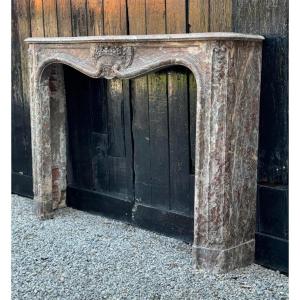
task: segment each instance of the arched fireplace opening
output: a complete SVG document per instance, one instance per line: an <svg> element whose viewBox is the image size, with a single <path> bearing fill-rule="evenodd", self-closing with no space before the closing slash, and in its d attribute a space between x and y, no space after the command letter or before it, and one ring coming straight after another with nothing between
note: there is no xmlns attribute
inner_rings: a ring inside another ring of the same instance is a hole
<svg viewBox="0 0 300 300"><path fill-rule="evenodd" d="M68 66L64 66L64 78L67 108L68 140L67 204L75 208L101 213L110 216L190 242L193 241L194 192L196 117L196 82L190 70L180 66L165 69L132 79L114 79L110 80L90 78Z"/></svg>

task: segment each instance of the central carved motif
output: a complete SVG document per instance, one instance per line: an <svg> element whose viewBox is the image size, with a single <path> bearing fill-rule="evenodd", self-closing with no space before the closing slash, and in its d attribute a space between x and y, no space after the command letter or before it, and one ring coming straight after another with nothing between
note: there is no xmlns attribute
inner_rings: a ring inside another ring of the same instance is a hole
<svg viewBox="0 0 300 300"><path fill-rule="evenodd" d="M127 46L103 45L93 45L91 48L91 56L97 65L99 69L99 73L101 77L103 77L107 79L111 79L117 76L117 71L127 68L132 62L133 56L133 49L131 46Z"/></svg>

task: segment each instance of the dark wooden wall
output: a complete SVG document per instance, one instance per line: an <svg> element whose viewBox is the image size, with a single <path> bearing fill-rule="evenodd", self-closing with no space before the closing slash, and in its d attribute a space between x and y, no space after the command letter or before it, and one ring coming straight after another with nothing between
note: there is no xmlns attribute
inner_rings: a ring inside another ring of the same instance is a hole
<svg viewBox="0 0 300 300"><path fill-rule="evenodd" d="M233 31L257 33L264 35L266 39L263 47L260 119L259 150L258 179L257 222L256 247L256 258L259 263L269 266L275 266L282 270L287 271L288 265L288 0L250 0L244 1L233 2Z"/></svg>
<svg viewBox="0 0 300 300"><path fill-rule="evenodd" d="M263 34L265 38L263 55L258 180L257 244L257 262L286 271L288 258L288 83L288 0L95 0L12 0L12 6L12 188L14 193L32 196L31 146L29 106L27 48L23 41L28 36L65 36L123 34L137 34L226 31ZM107 85L107 95L110 99L109 103L130 97L132 105L127 107L134 116L130 137L139 142L134 147L135 179L137 183L136 193L146 200L149 194L144 187L150 176L156 181L154 192L161 196L162 191L170 190L172 195L176 195L177 180L184 182L183 186L187 188L188 174L192 174L193 162L195 103L195 83L191 74L182 69L173 69L150 75L131 81L131 87L119 81L103 83ZM128 162L124 157L119 146L112 143L109 150L114 158L107 162L98 152L93 163L99 166L110 163L121 172L119 166ZM169 165L165 169L179 174L171 182L168 174L159 171L161 166L152 165L153 174L144 171L150 168L148 164L156 149L160 149L157 163L168 164L178 161L184 163L179 170ZM93 124L93 134L91 140L99 150L105 142L105 135L110 128L105 128L109 121L105 124ZM178 136L187 136L187 132L190 136L179 152L176 146ZM79 150L84 154L94 150L83 143ZM88 173L80 172L82 180L89 181ZM186 191L182 187L176 197L180 198ZM82 161L81 167L88 167L90 160ZM178 117L183 126L176 126L174 122ZM152 138L152 147L143 137ZM91 103L95 109L104 103ZM109 134L119 140L117 131ZM182 99L188 99L189 107L185 106ZM178 109L171 105L174 101L178 102ZM86 82L88 91L93 83ZM138 100L148 98L148 102ZM160 97L160 101L150 101ZM167 114L170 122L165 122ZM164 190L166 184L172 186ZM148 110L150 114L141 114ZM149 133L149 123L152 129Z"/></svg>

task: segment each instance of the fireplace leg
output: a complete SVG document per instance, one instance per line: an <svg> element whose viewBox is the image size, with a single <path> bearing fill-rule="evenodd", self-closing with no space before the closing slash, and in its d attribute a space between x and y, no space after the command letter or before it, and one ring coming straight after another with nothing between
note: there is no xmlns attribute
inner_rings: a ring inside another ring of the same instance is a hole
<svg viewBox="0 0 300 300"><path fill-rule="evenodd" d="M49 80L48 72L44 72L40 82L37 78L32 78L32 89L35 90L32 96L33 101L31 103L31 121L32 143L33 176L33 182L34 198L36 202L37 215L41 219L47 219L53 217L52 186L52 170L51 147L50 109L50 101L48 84Z"/></svg>
<svg viewBox="0 0 300 300"><path fill-rule="evenodd" d="M211 48L211 60L201 65L199 86L197 100L195 191L194 239L193 250L194 266L216 272L226 272L238 267L246 266L254 261L256 198L256 178L258 131L260 72L260 58L259 49L250 44L249 47L242 47L238 44L232 48L218 44ZM242 61L237 65L237 52Z"/></svg>
<svg viewBox="0 0 300 300"><path fill-rule="evenodd" d="M66 118L65 97L62 65L49 65L42 73L40 79L37 73L34 73L36 77L31 77L31 100L31 119L32 141L33 167L33 178L34 198L37 204L37 215L42 219L52 218L54 209L65 206L66 190ZM32 66L35 67L33 60Z"/></svg>

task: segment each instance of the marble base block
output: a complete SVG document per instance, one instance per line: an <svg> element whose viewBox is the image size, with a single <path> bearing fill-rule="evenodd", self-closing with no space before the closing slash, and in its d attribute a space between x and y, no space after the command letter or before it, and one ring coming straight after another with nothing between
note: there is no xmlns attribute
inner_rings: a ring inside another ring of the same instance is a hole
<svg viewBox="0 0 300 300"><path fill-rule="evenodd" d="M208 248L193 246L192 250L194 266L198 269L204 269L216 273L225 273L230 271L236 268L244 267L254 262L254 257L255 243L254 239L247 242L227 249L216 249Z"/></svg>

